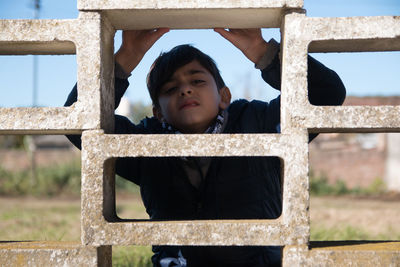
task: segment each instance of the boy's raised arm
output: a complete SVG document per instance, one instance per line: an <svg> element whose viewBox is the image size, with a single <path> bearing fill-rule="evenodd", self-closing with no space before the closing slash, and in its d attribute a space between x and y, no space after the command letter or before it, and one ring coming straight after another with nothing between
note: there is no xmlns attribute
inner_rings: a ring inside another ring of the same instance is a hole
<svg viewBox="0 0 400 267"><path fill-rule="evenodd" d="M160 29L142 30L129 30L123 31L122 38L122 44L120 48L115 55L115 59L118 63L123 69L127 73L131 73L133 69L137 66L145 54L160 37L170 30L167 28L158 28Z"/></svg>
<svg viewBox="0 0 400 267"><path fill-rule="evenodd" d="M240 50L241 50L244 55L250 60L254 63L257 64L265 54L270 47L268 43L264 40L261 33L261 29L228 29L228 30L221 28L215 28L214 31L218 33L230 42Z"/></svg>

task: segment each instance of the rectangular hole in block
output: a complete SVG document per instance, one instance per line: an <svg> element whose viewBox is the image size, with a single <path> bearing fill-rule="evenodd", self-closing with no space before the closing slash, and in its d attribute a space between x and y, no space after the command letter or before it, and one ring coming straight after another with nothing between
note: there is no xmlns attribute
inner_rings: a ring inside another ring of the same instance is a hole
<svg viewBox="0 0 400 267"><path fill-rule="evenodd" d="M273 3L274 6L267 4L258 3L254 5L251 3L243 1L230 2L222 1L215 1L203 2L199 5L195 2L182 3L178 2L178 6L174 6L169 3L165 5L154 2L149 5L141 5L141 7L134 5L113 6L104 9L107 16L116 29L151 29L160 27L166 27L172 29L201 29L221 27L236 29L245 28L280 27L282 19L282 13L284 9L290 8L285 0L281 4L275 5L277 1ZM100 10L104 7L92 7L88 9Z"/></svg>
<svg viewBox="0 0 400 267"><path fill-rule="evenodd" d="M159 39L146 54L137 67L133 70L132 75L129 79L130 85L124 96L130 103L147 106L151 106L151 100L147 91L146 78L149 70L154 61L162 52L166 52L178 45L185 44L190 44L197 48L214 59L218 67L226 85L230 88L232 95L232 101L238 99L256 99L264 101L269 101L275 98L279 95L279 91L274 89L270 86L261 78L260 71L254 68L254 63L245 57L240 50L239 50L217 33L210 29L205 30L194 29L190 30L172 30ZM262 29L262 33L265 40L268 41L273 38L279 42L280 38L280 33L278 28L273 28L269 29ZM121 42L121 31L118 31L115 36L114 42L115 52L119 49Z"/></svg>
<svg viewBox="0 0 400 267"><path fill-rule="evenodd" d="M113 266L153 266L151 258L153 254L151 246L113 246L112 251L113 255L112 256ZM228 249L232 248L236 250L240 250L244 247L220 247L213 247L210 246L206 247L202 247L199 249L209 249L208 252L212 252L212 248L217 250L219 254L214 256L223 259L224 255L222 253ZM252 247L247 246L246 249L254 250L259 251L266 248L256 246ZM268 249L272 250L279 255L280 247L274 247ZM202 260L205 260L211 254L202 254ZM263 259L256 259L252 258L250 261L254 260L259 263L263 261ZM230 257L228 260L234 261L233 256L238 256L238 254L234 255L230 255ZM171 247L170 252L178 248L176 247ZM216 266L214 265L209 265L212 263L207 262L208 265L201 265L204 266ZM276 256L275 259L280 259L280 256ZM199 253L206 253L205 250ZM217 261L217 258L212 259Z"/></svg>
<svg viewBox="0 0 400 267"><path fill-rule="evenodd" d="M81 179L80 160L80 152L69 144L65 136L57 135L0 135L0 241L12 240L21 241L25 240L80 241L80 183Z"/></svg>
<svg viewBox="0 0 400 267"><path fill-rule="evenodd" d="M400 202L400 182L398 171L400 164L400 133L351 133L341 134L334 133L330 134L321 134L309 144L311 205L310 209L311 219L311 241L332 240L400 240L400 228L398 222L400 218L399 206Z"/></svg>
<svg viewBox="0 0 400 267"><path fill-rule="evenodd" d="M0 92L0 108L3 107L62 107L66 100L69 93L77 80L77 67L75 55L59 55L55 56L45 55L14 56L2 55L0 58L0 77L2 81Z"/></svg>
<svg viewBox="0 0 400 267"><path fill-rule="evenodd" d="M366 105L370 106L383 105L400 105L400 64L400 51L395 51L391 52L386 52L328 53L312 53L311 56L315 58L329 68L335 71L341 79L346 89L347 96L343 105L354 106L362 106ZM321 100L309 98L310 103L317 106ZM316 79L325 79L327 82L329 78L321 77L319 73ZM324 101L329 101L329 98ZM321 90L325 90L323 87Z"/></svg>
<svg viewBox="0 0 400 267"><path fill-rule="evenodd" d="M113 266L153 266L151 257L153 256L152 247L150 246L112 246L112 258ZM231 261L235 264L234 257L240 257L239 251L245 247L231 246L232 247L226 246L222 246L215 247L209 246L207 247L198 247L200 253L198 256L202 257L202 260L205 260L212 255L214 256L213 260L218 262L218 258L223 262ZM269 260L271 260L271 254L275 256L273 260L280 260L280 247L275 246L268 248L270 252L269 256ZM266 248L257 246L249 247L251 246L246 246L245 249L248 249L247 253L252 254L248 251L254 250L258 252L262 251L264 248L264 254L266 249ZM258 263L265 263L264 259L258 258L251 258L248 262L254 261ZM232 249L236 250L236 255L222 254L224 253L228 253L228 249ZM200 266L216 266L209 262L205 262ZM180 249L177 247L170 247L169 253L173 253L172 251ZM213 253L213 249L217 250L218 255L208 254ZM222 262L219 262L218 266L223 266ZM193 248L187 246L182 249ZM229 255L229 259L223 258ZM173 257L168 257L171 259ZM184 259L187 261L187 258Z"/></svg>
<svg viewBox="0 0 400 267"><path fill-rule="evenodd" d="M227 157L205 158L193 160L193 158L143 158L117 158L115 165L126 173L120 173L133 180L136 174L137 183L143 183L141 193L138 186L132 185L132 182L120 177L116 178L116 214L119 218L131 220L136 219L148 219L150 215L154 220L180 220L231 219L276 219L281 215L282 205L282 188L280 180L283 175L283 160L277 157ZM111 194L110 190L104 189L105 194ZM105 196L106 201L113 198ZM143 206L144 201L148 214ZM205 190L202 195L199 190ZM199 168L203 169L201 175Z"/></svg>
<svg viewBox="0 0 400 267"><path fill-rule="evenodd" d="M116 206L116 213L119 218L149 219L149 215L147 214L141 198L140 191L140 187L132 182L125 179L118 175L117 174L115 178Z"/></svg>

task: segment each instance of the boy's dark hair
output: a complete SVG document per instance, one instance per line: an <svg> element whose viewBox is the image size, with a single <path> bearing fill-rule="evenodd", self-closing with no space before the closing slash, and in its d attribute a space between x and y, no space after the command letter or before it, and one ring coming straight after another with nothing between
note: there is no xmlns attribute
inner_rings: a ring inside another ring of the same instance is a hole
<svg viewBox="0 0 400 267"><path fill-rule="evenodd" d="M186 44L175 47L168 52L162 53L160 55L153 64L147 77L147 86L154 106L159 107L158 99L161 87L167 82L177 69L195 60L196 60L206 69L211 73L216 83L218 90L224 87L225 84L222 78L214 60L210 57L191 45Z"/></svg>

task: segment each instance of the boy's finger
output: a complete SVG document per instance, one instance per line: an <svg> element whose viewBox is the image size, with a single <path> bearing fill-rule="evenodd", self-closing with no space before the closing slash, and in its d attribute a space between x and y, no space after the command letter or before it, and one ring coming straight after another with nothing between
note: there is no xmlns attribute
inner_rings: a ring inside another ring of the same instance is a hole
<svg viewBox="0 0 400 267"><path fill-rule="evenodd" d="M155 42L156 41L160 38L166 33L169 32L170 29L168 28L160 28L156 29L150 32L150 36L151 40Z"/></svg>
<svg viewBox="0 0 400 267"><path fill-rule="evenodd" d="M158 40L166 33L171 29L167 28L159 28L157 29L149 30L146 34L146 36L144 36L143 43L145 45L145 49L146 51L152 47L154 43Z"/></svg>
<svg viewBox="0 0 400 267"><path fill-rule="evenodd" d="M214 31L218 33L223 37L228 40L231 41L233 36L232 37L232 33L222 28L215 28Z"/></svg>

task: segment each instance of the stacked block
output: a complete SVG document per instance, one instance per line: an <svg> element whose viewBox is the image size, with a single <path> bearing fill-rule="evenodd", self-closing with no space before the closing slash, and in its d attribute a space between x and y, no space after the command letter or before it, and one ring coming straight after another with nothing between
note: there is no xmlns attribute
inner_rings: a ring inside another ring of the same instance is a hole
<svg viewBox="0 0 400 267"><path fill-rule="evenodd" d="M111 247L109 246L94 247L88 246L83 246L77 242L54 242L50 241L46 242L19 242L12 241L0 243L0 266L7 266L19 267L30 266L47 266L51 267L66 266L79 266L84 267L107 266L111 266Z"/></svg>
<svg viewBox="0 0 400 267"><path fill-rule="evenodd" d="M205 135L115 135L105 134L101 131L85 131L83 135L82 150L82 238L83 244L100 245L158 244L179 245L266 245L306 244L308 239L309 226L305 203L308 201L308 182L303 180L307 175L308 167L307 163L308 137L306 132L288 135L265 134ZM285 177L284 190L285 207L280 218L276 220L245 220L156 222L144 221L121 222L115 217L114 204L114 175L112 167L113 159L119 157L164 157L177 156L277 156L283 159Z"/></svg>
<svg viewBox="0 0 400 267"><path fill-rule="evenodd" d="M284 133L293 129L303 128L315 133L336 131L367 132L387 131L396 132L400 131L400 106L350 106L320 107L311 105L308 100L307 83L307 52L337 52L392 51L400 51L400 17L360 17L338 18L309 18L302 14L293 13L285 16L282 55L282 118L282 129Z"/></svg>
<svg viewBox="0 0 400 267"><path fill-rule="evenodd" d="M120 1L112 0L78 0L78 9L86 11L95 11L100 10L106 14L114 26L118 29L145 29L163 27L168 27L174 29L208 28L223 27L237 28L274 27L280 27L282 16L287 9L301 9L303 6L303 0L202 0L161 0L137 1L124 0Z"/></svg>
<svg viewBox="0 0 400 267"><path fill-rule="evenodd" d="M400 106L312 106L308 100L307 69L307 52L335 52L400 51L400 17L362 17L340 18L308 18L304 14L292 13L285 16L283 28L282 59L281 114L281 128L284 135L303 129L311 133L334 132L398 132L400 128ZM363 245L355 246L352 242L313 248L313 242L308 247L300 244L293 246L289 245L284 247L283 260L283 266L349 266L396 266L400 264L400 248L398 242L392 243L383 242L379 245L367 243Z"/></svg>
<svg viewBox="0 0 400 267"><path fill-rule="evenodd" d="M111 265L111 245L279 245L284 247L283 266L341 266L350 262L358 266L381 264L400 264L400 249L398 243L387 243L381 246L356 247L343 244L334 247L309 245L310 234L308 178L308 136L309 132L368 131L400 131L399 108L394 106L374 107L319 107L309 104L307 96L307 52L400 50L400 17L308 18L304 13L302 0L217 0L178 1L78 0L80 15L76 20L0 20L0 54L77 54L78 68L78 100L72 107L52 108L0 108L0 134L61 134L82 133L81 244L25 243L2 242L0 248L0 265L19 261L23 265L30 260L38 266L43 258L67 265L104 266ZM147 29L156 27L183 28L257 28L280 27L283 35L281 47L282 65L281 134L157 135L112 135L114 102L113 73L113 38L116 29ZM277 156L283 161L283 214L276 220L219 220L153 222L144 220L121 220L115 214L115 184L114 163L116 157L162 157L167 156Z"/></svg>
<svg viewBox="0 0 400 267"><path fill-rule="evenodd" d="M394 267L399 265L400 259L400 242L376 242L354 241L338 241L334 242L311 242L310 246L284 246L283 266L354 266L358 267L369 266L387 266Z"/></svg>
<svg viewBox="0 0 400 267"><path fill-rule="evenodd" d="M81 13L79 19L71 20L0 20L0 54L16 55L23 54L71 54L76 53L78 66L78 101L71 107L47 108L0 108L0 134L9 134L29 133L36 134L54 134L79 133L84 130L101 128L110 130L113 124L112 117L114 106L104 99L113 98L113 90L112 77L113 67L112 60L114 29L105 17L99 13Z"/></svg>

